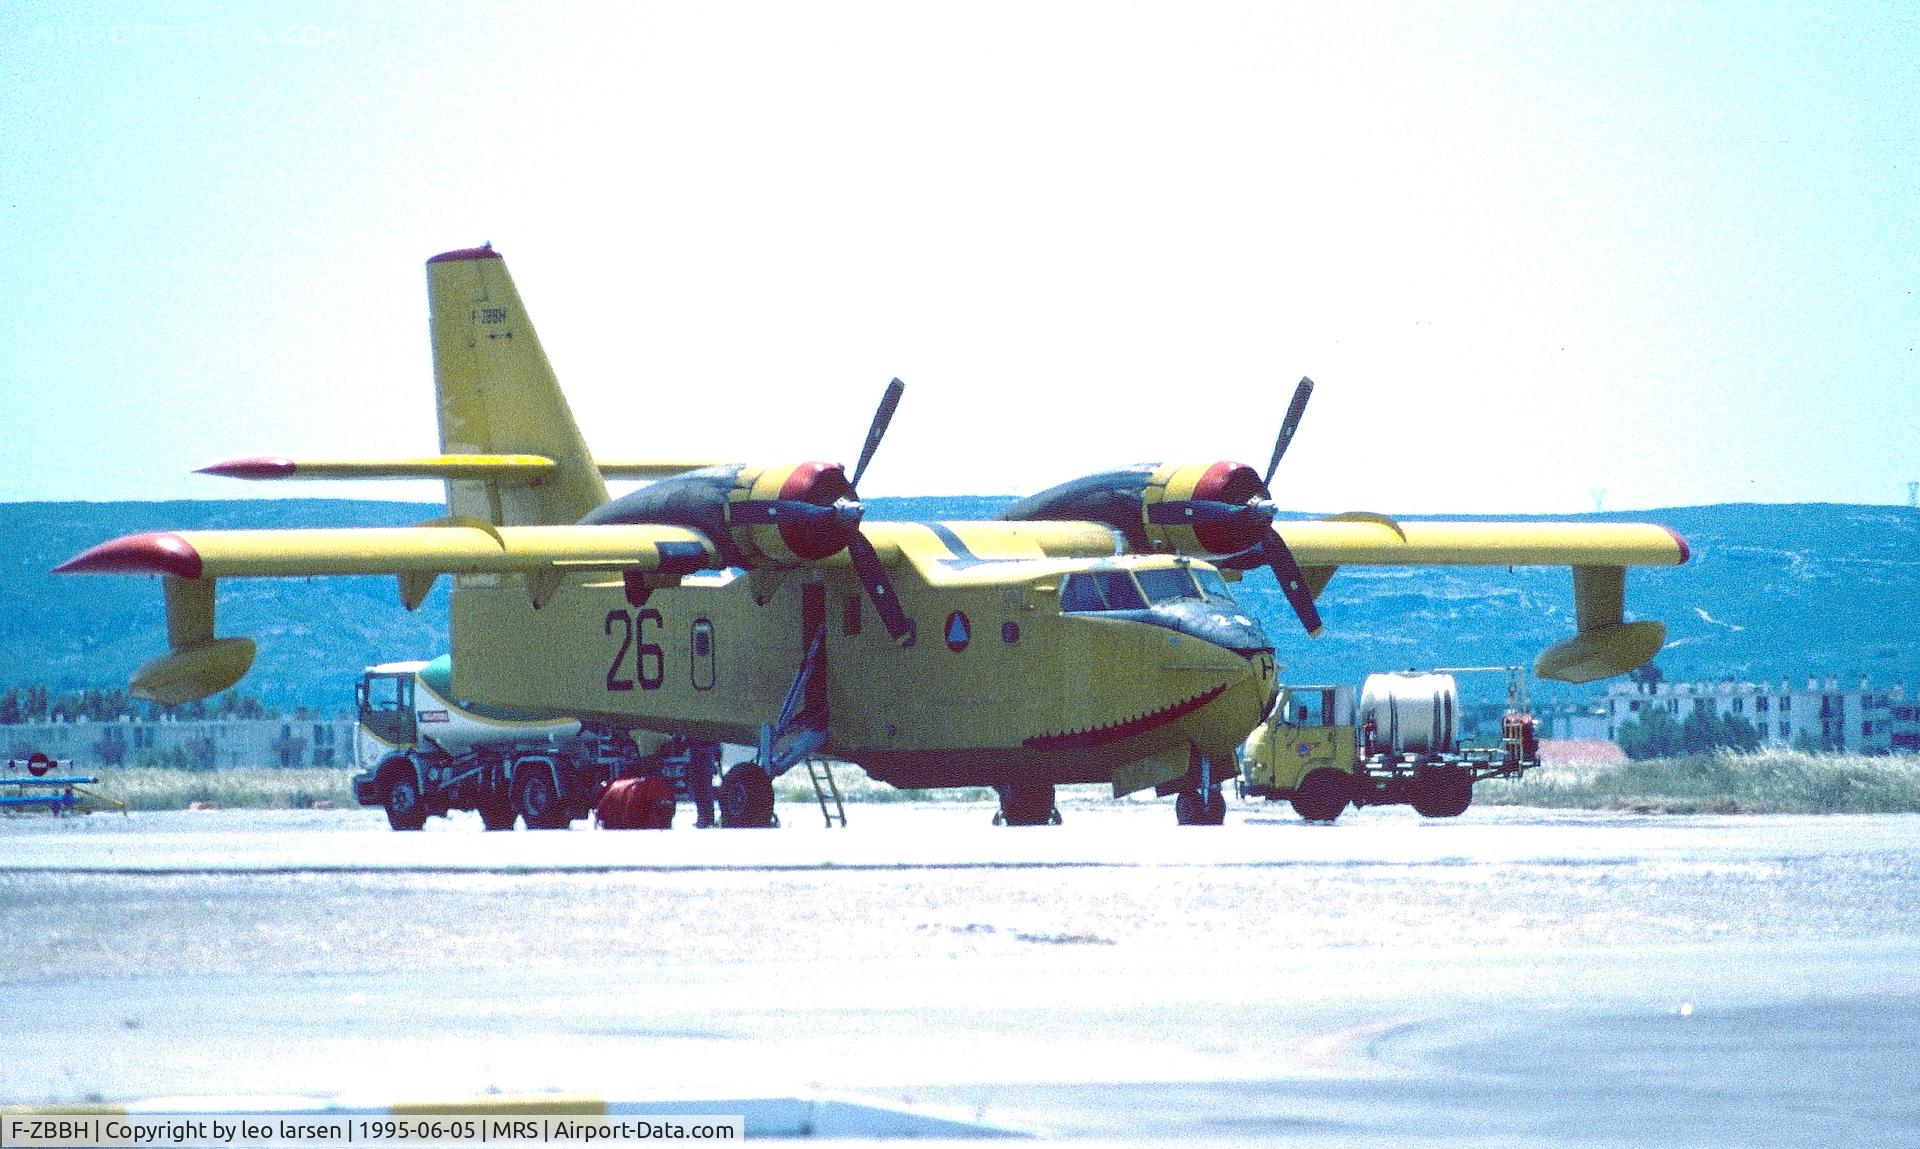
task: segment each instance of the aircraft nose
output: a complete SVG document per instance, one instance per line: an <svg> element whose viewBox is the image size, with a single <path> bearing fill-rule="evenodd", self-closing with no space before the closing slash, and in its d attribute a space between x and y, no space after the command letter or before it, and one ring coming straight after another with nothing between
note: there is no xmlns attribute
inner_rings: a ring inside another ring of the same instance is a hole
<svg viewBox="0 0 1920 1149"><path fill-rule="evenodd" d="M1273 645L1259 622L1235 606L1213 602L1186 601L1154 608L1155 622L1244 657L1256 657L1263 653L1271 660Z"/></svg>

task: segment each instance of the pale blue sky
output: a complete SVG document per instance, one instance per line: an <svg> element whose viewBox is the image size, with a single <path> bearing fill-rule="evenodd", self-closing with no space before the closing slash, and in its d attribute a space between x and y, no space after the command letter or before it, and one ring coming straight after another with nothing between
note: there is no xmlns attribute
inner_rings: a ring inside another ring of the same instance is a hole
<svg viewBox="0 0 1920 1149"><path fill-rule="evenodd" d="M491 241L505 254L594 449L606 457L850 458L888 377L910 386L866 494L1028 492L1083 472L1154 457L1264 461L1294 380L1311 373L1321 386L1276 487L1283 506L1418 513L1582 512L1718 501L1903 503L1920 459L1920 10L1911 5L650 4L561 6L469 2L431 6L10 4L0 10L0 241L10 323L0 350L0 500L236 497L270 490L187 472L235 454L417 454L435 449L421 263L434 252ZM285 485L271 492L435 498L437 487Z"/></svg>

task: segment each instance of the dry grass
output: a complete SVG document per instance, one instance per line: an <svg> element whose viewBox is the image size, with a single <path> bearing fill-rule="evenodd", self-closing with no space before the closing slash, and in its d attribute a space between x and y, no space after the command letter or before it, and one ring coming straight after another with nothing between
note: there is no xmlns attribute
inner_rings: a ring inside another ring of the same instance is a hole
<svg viewBox="0 0 1920 1149"><path fill-rule="evenodd" d="M325 802L342 808L355 806L348 781L352 771L333 769L245 769L204 771L149 767L132 767L94 771L99 782L81 790L111 800L83 802L82 809L114 809L117 801L131 810L183 810L198 802L217 808L306 809Z"/></svg>
<svg viewBox="0 0 1920 1149"><path fill-rule="evenodd" d="M1909 756L1881 757L1819 755L1773 750L1750 753L1723 751L1633 764L1570 760L1544 765L1515 782L1483 782L1474 791L1477 804L1673 813L1873 813L1920 812L1920 760ZM325 803L353 809L348 770L233 770L193 771L159 768L127 768L98 771L99 784L83 788L135 810L180 810L197 802L220 808L304 809ZM840 764L833 774L846 801L853 803L916 801L991 801L992 789L899 790L873 780L856 766ZM814 802L813 789L802 766L776 780L776 797L785 802ZM1106 787L1066 787L1060 797L1105 796ZM112 802L94 802L90 808L112 809Z"/></svg>
<svg viewBox="0 0 1920 1149"><path fill-rule="evenodd" d="M1485 804L1674 813L1920 813L1920 760L1907 756L1877 757L1807 754L1783 749L1752 752L1722 751L1625 764L1570 761L1543 766L1516 782L1485 782L1476 787L1476 802Z"/></svg>
<svg viewBox="0 0 1920 1149"><path fill-rule="evenodd" d="M864 803L934 801L968 802L995 799L995 791L987 787L929 790L898 789L872 779L857 765L836 762L832 768L834 782L845 801ZM814 802L817 798L803 763L774 781L776 800L796 802Z"/></svg>

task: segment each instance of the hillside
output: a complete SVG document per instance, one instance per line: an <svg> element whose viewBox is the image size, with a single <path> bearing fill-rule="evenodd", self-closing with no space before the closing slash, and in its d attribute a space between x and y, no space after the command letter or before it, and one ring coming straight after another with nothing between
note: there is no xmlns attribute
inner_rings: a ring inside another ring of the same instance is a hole
<svg viewBox="0 0 1920 1149"><path fill-rule="evenodd" d="M1803 680L1809 674L1916 683L1920 669L1920 513L1906 508L1827 505L1729 505L1567 518L1661 521L1688 539L1694 559L1677 570L1635 572L1629 576L1629 614L1666 621L1671 641L1659 661L1669 679L1721 677ZM94 543L124 533L165 528L403 525L438 515L437 504L305 499L202 502L0 504L0 539L11 558L0 591L0 686L45 681L61 687L117 685L164 644L156 580L52 577L49 568ZM1538 651L1572 631L1570 580L1566 569L1347 569L1337 576L1320 600L1328 629L1318 641L1304 640L1270 577L1252 574L1236 593L1268 624L1294 681L1357 681L1369 671L1392 668L1529 663ZM344 706L360 667L370 662L423 655L444 649L445 582L416 614L400 609L392 579L357 579L231 580L221 588L221 632L255 637L260 657L243 688L276 705ZM1006 498L966 497L869 500L871 518L939 519L989 516Z"/></svg>

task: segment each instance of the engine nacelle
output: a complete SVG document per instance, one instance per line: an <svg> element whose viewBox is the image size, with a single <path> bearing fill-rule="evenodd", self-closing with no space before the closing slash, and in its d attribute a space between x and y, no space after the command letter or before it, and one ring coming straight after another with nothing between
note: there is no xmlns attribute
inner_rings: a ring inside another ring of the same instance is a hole
<svg viewBox="0 0 1920 1149"><path fill-rule="evenodd" d="M852 489L840 464L805 462L761 467L732 464L699 469L661 479L594 510L580 520L584 524L648 524L677 526L701 532L713 542L726 564L750 569L792 567L822 560L845 548L858 522L857 510L847 511Z"/></svg>
<svg viewBox="0 0 1920 1149"><path fill-rule="evenodd" d="M1002 512L1001 518L1013 521L1062 520L1101 522L1122 532L1133 550L1147 552L1170 552L1210 558L1239 554L1263 543L1272 519L1266 486L1252 467L1229 461L1212 462L1147 464L1081 477L1019 501Z"/></svg>

